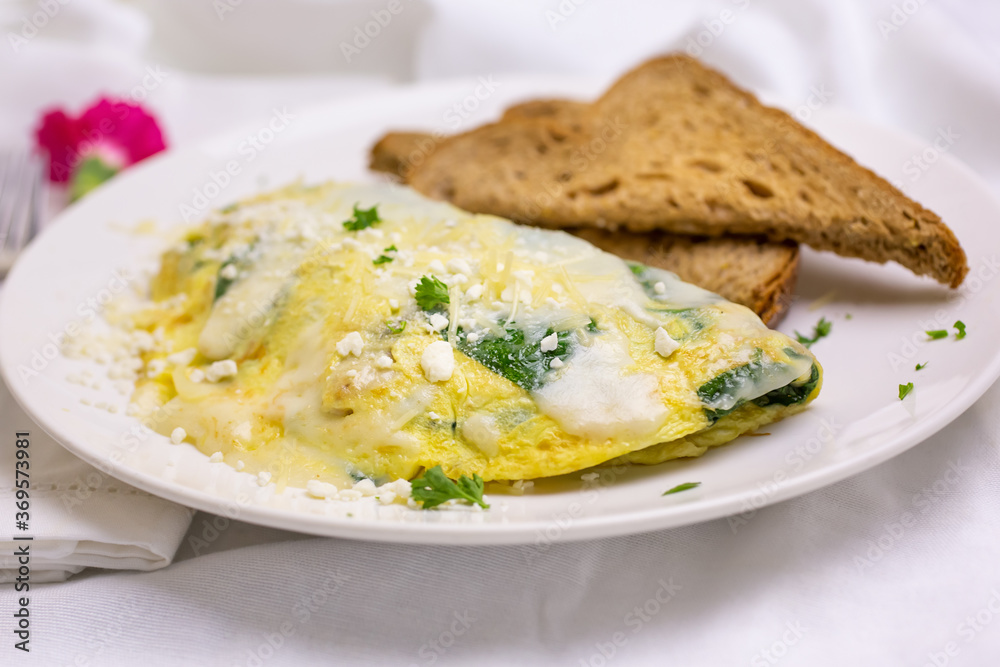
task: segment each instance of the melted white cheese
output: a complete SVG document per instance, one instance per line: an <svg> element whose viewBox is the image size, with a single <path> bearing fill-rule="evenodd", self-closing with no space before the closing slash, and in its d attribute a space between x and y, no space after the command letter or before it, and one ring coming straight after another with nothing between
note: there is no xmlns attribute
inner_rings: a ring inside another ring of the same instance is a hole
<svg viewBox="0 0 1000 667"><path fill-rule="evenodd" d="M662 426L668 415L659 390L659 380L656 375L644 373L625 375L622 370L633 363L627 349L627 341L618 336L609 334L596 339L591 346L583 348L570 358L569 362L556 378L544 385L533 394L541 410L557 421L563 429L572 434L592 438L633 437L651 434Z"/></svg>

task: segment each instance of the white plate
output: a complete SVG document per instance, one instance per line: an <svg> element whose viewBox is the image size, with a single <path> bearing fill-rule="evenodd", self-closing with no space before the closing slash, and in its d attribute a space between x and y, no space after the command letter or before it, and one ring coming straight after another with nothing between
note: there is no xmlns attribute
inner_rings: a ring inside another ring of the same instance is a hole
<svg viewBox="0 0 1000 667"><path fill-rule="evenodd" d="M138 222L153 219L162 227L182 223L181 206L222 205L260 189L296 179L372 179L365 169L368 146L387 128L416 128L449 132L488 120L513 101L538 96L591 96L599 85L561 80L523 79L503 82L466 81L404 89L359 101L319 108L289 120L271 119L188 150L171 151L127 172L65 212L27 251L9 276L0 306L0 369L17 400L42 427L74 453L136 487L189 506L247 521L324 535L392 541L461 544L530 543L533 554L556 540L590 538L672 527L729 515L734 529L757 508L831 484L895 456L932 435L967 409L1000 376L1000 351L993 342L1000 325L998 261L1000 209L971 170L912 139L839 113L817 112L808 122L834 143L905 188L949 222L969 254L971 273L961 290L952 292L895 266L886 267L805 250L796 301L780 329L809 331L821 315L833 321L833 333L813 347L826 370L824 391L807 412L767 428L768 437L744 437L699 459L620 470L602 470L600 479L586 484L576 476L538 485L534 493L520 497L493 494L491 511L423 511L307 498L301 490L258 487L250 476L214 463L188 445L174 446L161 436L139 432L133 419L82 405L81 398L124 406L126 400L106 382L99 391L66 382L67 374L79 372L80 364L59 357L52 341L118 287L115 270L145 265L162 242L127 231ZM967 339L927 342L922 330L948 327L959 318L969 326ZM694 490L663 497L663 491L688 480L702 483ZM906 402L897 400L897 385L913 381L916 388ZM927 170L914 169L914 157L923 154ZM229 161L240 169L236 176L223 176ZM930 362L916 373L916 362Z"/></svg>

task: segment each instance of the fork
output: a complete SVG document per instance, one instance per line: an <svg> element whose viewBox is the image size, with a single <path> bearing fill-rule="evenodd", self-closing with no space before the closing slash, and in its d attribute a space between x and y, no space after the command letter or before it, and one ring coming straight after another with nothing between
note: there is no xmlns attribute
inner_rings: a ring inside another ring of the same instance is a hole
<svg viewBox="0 0 1000 667"><path fill-rule="evenodd" d="M0 154L0 279L6 275L19 253L38 232L41 224L41 199L43 191L42 164L40 157L31 153L13 152Z"/></svg>

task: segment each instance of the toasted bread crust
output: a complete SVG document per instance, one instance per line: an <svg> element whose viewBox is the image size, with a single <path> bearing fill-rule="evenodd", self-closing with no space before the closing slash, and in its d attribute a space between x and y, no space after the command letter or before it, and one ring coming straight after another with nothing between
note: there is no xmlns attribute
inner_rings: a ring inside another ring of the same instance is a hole
<svg viewBox="0 0 1000 667"><path fill-rule="evenodd" d="M588 226L644 232L654 230L703 236L756 235L777 241L792 240L820 249L877 262L895 261L920 274L957 288L968 271L965 254L954 235L937 216L779 110L765 106L717 72L684 55L675 55L652 60L626 74L592 105L546 100L513 108L501 121L443 140L407 175L411 186L429 196L450 201L463 208L551 227Z"/></svg>

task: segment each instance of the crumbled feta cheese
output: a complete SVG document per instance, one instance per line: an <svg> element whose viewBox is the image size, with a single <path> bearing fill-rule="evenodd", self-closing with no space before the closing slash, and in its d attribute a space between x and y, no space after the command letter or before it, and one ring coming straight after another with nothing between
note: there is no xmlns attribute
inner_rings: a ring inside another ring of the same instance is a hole
<svg viewBox="0 0 1000 667"><path fill-rule="evenodd" d="M227 280L235 280L238 275L238 271L237 267L233 264L228 264L221 269L219 276Z"/></svg>
<svg viewBox="0 0 1000 667"><path fill-rule="evenodd" d="M245 465L244 461L240 460L239 459L236 463L235 468L237 471L241 471L244 469Z"/></svg>
<svg viewBox="0 0 1000 667"><path fill-rule="evenodd" d="M192 368L188 373L188 379L195 383L200 383L206 378L205 374L202 370L197 368Z"/></svg>
<svg viewBox="0 0 1000 667"><path fill-rule="evenodd" d="M470 275L472 271L468 262L461 258L451 258L447 264L447 269L453 273L457 274Z"/></svg>
<svg viewBox="0 0 1000 667"><path fill-rule="evenodd" d="M197 353L197 349L193 347L171 354L166 357L166 363L176 366L187 366L192 362Z"/></svg>
<svg viewBox="0 0 1000 667"><path fill-rule="evenodd" d="M259 486L266 486L270 481L272 476L270 472L264 471L258 473L257 482Z"/></svg>
<svg viewBox="0 0 1000 667"><path fill-rule="evenodd" d="M483 285L478 283L473 285L466 290L465 295L466 299L470 301L474 301L478 299L482 296L484 290Z"/></svg>
<svg viewBox="0 0 1000 667"><path fill-rule="evenodd" d="M428 268L431 272L435 273L442 274L446 273L446 269L443 263L438 259L434 259L428 264Z"/></svg>
<svg viewBox="0 0 1000 667"><path fill-rule="evenodd" d="M224 457L221 451L216 451L218 452L213 453L210 458L210 462L215 463L222 462L224 461Z"/></svg>
<svg viewBox="0 0 1000 667"><path fill-rule="evenodd" d="M350 369L344 374L349 378L353 378L357 376L358 372L354 369Z"/></svg>
<svg viewBox="0 0 1000 667"><path fill-rule="evenodd" d="M166 369L166 362L161 359L152 359L147 365L146 375L150 378L153 378L161 374Z"/></svg>
<svg viewBox="0 0 1000 667"><path fill-rule="evenodd" d="M388 301L390 308L390 309L394 311L399 309L399 303L397 299L391 298Z"/></svg>
<svg viewBox="0 0 1000 667"><path fill-rule="evenodd" d="M345 357L351 355L360 356L364 347L364 342L359 332L354 331L348 334L337 343L336 348L338 354Z"/></svg>
<svg viewBox="0 0 1000 667"><path fill-rule="evenodd" d="M666 285L662 282L656 282L653 287L654 292L659 295L666 294Z"/></svg>
<svg viewBox="0 0 1000 667"><path fill-rule="evenodd" d="M176 427L171 433L170 440L175 444L179 444L184 441L187 436L185 429L180 427Z"/></svg>
<svg viewBox="0 0 1000 667"><path fill-rule="evenodd" d="M316 498L323 499L336 496L338 491L335 485L317 480L309 480L306 485L306 490L309 495Z"/></svg>
<svg viewBox="0 0 1000 667"><path fill-rule="evenodd" d="M386 369L390 368L393 364L393 359L387 355L383 355L374 362L375 367L381 369Z"/></svg>
<svg viewBox="0 0 1000 667"><path fill-rule="evenodd" d="M511 272L511 274L519 284L528 289L531 289L533 282L534 271L526 269L522 270L516 270Z"/></svg>
<svg viewBox="0 0 1000 667"><path fill-rule="evenodd" d="M654 348L657 353L665 358L670 356L674 351L680 347L680 344L676 341L660 326L655 333L655 341Z"/></svg>
<svg viewBox="0 0 1000 667"><path fill-rule="evenodd" d="M440 420L441 418L437 413L433 411L429 411L428 416L431 420L436 421Z"/></svg>
<svg viewBox="0 0 1000 667"><path fill-rule="evenodd" d="M211 364L205 374L205 378L212 383L218 382L223 379L235 376L238 370L236 362L230 359L218 361Z"/></svg>
<svg viewBox="0 0 1000 667"><path fill-rule="evenodd" d="M233 436L238 439L244 441L250 440L252 436L252 427L249 421L244 421L233 429Z"/></svg>
<svg viewBox="0 0 1000 667"><path fill-rule="evenodd" d="M557 357L552 359L550 363L550 368L557 369L561 368L565 365L563 361Z"/></svg>
<svg viewBox="0 0 1000 667"><path fill-rule="evenodd" d="M466 339L468 343L474 344L478 342L480 338L480 334L476 333L477 332L472 332L467 335Z"/></svg>
<svg viewBox="0 0 1000 667"><path fill-rule="evenodd" d="M433 313L430 317L430 324L434 331L440 331L447 327L448 327L449 321L447 317L439 313Z"/></svg>
<svg viewBox="0 0 1000 667"><path fill-rule="evenodd" d="M366 478L356 482L353 486L353 490L358 492L363 496L374 496L377 492L374 482L370 479Z"/></svg>
<svg viewBox="0 0 1000 667"><path fill-rule="evenodd" d="M439 340L431 343L424 349L421 359L421 366L427 379L431 382L447 381L451 378L455 367L455 361L453 348L447 341Z"/></svg>
<svg viewBox="0 0 1000 667"><path fill-rule="evenodd" d="M549 352L555 350L558 345L558 336L555 332L541 339L540 348L541 352Z"/></svg>

